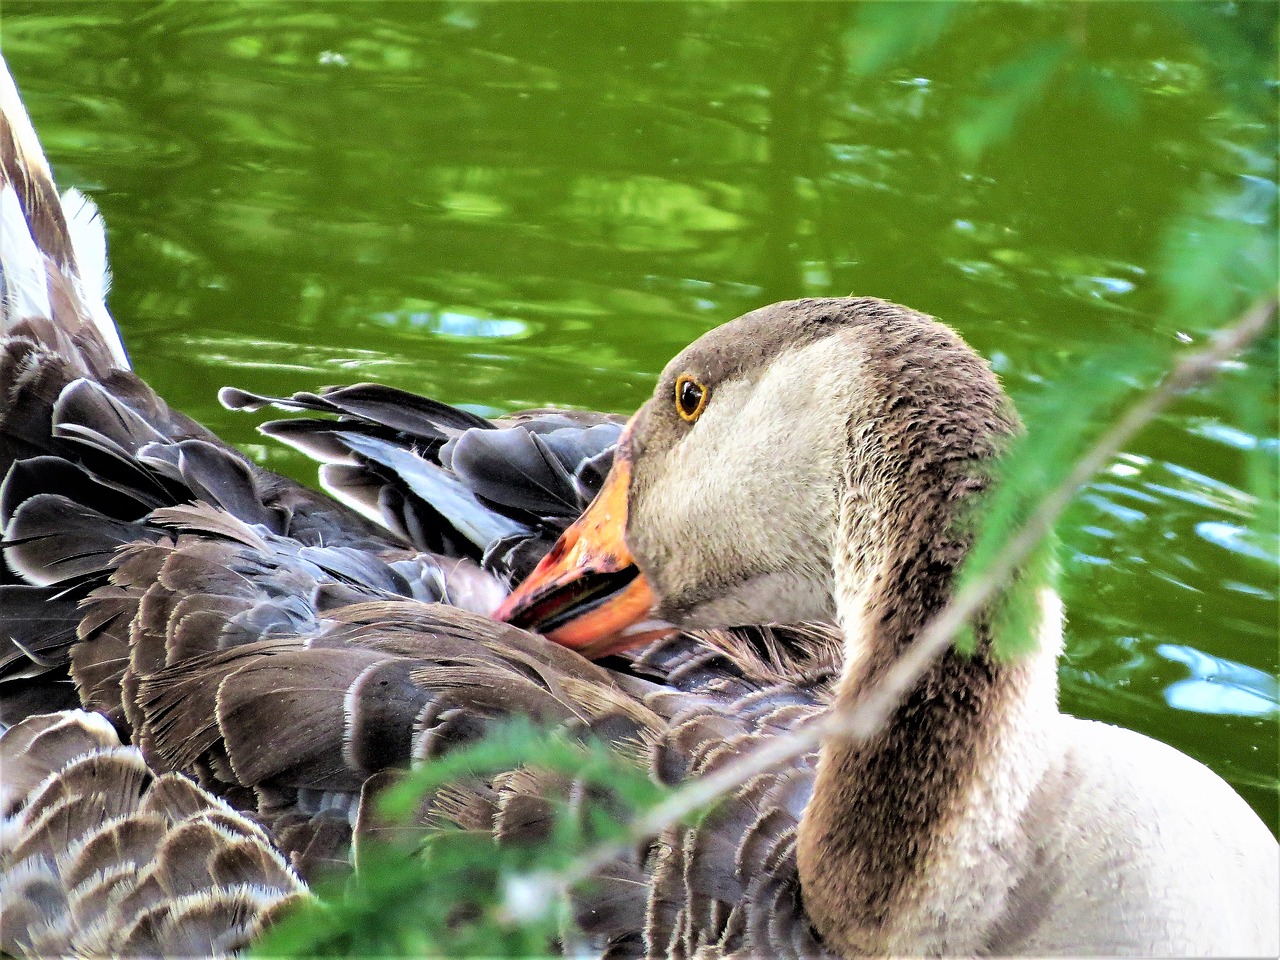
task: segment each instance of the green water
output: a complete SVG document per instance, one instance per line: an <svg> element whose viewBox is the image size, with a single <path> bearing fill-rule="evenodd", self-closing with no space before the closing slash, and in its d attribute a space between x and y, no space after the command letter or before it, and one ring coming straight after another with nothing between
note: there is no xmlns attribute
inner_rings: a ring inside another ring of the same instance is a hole
<svg viewBox="0 0 1280 960"><path fill-rule="evenodd" d="M222 411L214 394L223 383L274 393L365 380L388 382L488 413L552 403L628 412L644 399L665 360L704 330L768 301L806 295L868 294L900 301L945 318L994 363L1014 397L1029 398L1087 354L1154 326L1165 300L1155 280L1162 234L1191 191L1215 179L1264 205L1275 195L1274 127L1245 129L1231 120L1204 54L1165 9L1152 4L987 7L972 13L936 46L864 75L866 34L850 27L864 11L839 5L698 5L43 3L5 1L0 39L63 186L78 185L97 198L107 221L116 280L110 303L140 373L173 403L273 467L309 480L314 471L299 455L261 443L251 418ZM1275 828L1277 821L1277 570L1274 539L1242 536L1252 511L1244 451L1276 448L1274 422L1259 430L1231 420L1220 400L1201 392L1153 425L1087 493L1087 517L1064 530L1070 622L1061 673L1065 709L1139 729L1202 759L1234 784ZM1035 44L1099 64L1131 94L1094 96L1049 82L1003 142L970 160L953 143L954 120L1001 99L1000 65ZM1222 15L1260 19L1256 3Z"/></svg>

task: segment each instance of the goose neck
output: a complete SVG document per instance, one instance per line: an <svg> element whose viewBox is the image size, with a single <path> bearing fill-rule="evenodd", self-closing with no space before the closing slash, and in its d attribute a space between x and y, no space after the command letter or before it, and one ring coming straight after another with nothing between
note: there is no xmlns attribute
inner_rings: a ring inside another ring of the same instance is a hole
<svg viewBox="0 0 1280 960"><path fill-rule="evenodd" d="M996 915L1012 882L1006 850L1020 840L1019 823L1047 763L1051 718L1056 716L1056 660L1061 638L1061 604L1047 579L1029 575L1018 578L1001 599L998 610L1019 610L1024 616L989 616L975 625L976 645L970 653L948 648L910 689L878 735L858 743L832 735L822 746L814 794L798 833L798 856L806 911L830 946L850 956L888 951L979 950L988 914ZM918 498L906 513L885 507L864 480L854 475L840 510L839 534L833 561L837 609L846 640L846 662L837 692L837 706L852 708L951 597L953 579L968 549L967 535L955 521L953 497ZM1014 661L995 656L993 647L1001 627L1034 631L1035 652Z"/></svg>

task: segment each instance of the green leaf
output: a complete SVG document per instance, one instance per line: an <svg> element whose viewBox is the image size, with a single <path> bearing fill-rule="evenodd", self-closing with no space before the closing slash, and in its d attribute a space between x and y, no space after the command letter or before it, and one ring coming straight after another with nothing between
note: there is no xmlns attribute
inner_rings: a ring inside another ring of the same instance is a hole
<svg viewBox="0 0 1280 960"><path fill-rule="evenodd" d="M976 161L987 148L1009 137L1018 118L1038 100L1045 88L1062 66L1072 47L1067 40L1038 43L1021 57L991 71L987 84L991 91L987 96L971 100L966 114L955 126L952 133L953 144L963 159L970 163Z"/></svg>
<svg viewBox="0 0 1280 960"><path fill-rule="evenodd" d="M1225 323L1249 303L1275 291L1277 254L1276 223L1276 191L1274 182L1253 176L1240 176L1236 192L1214 189L1192 198L1187 213L1173 223L1166 235L1162 247L1160 281L1168 299L1168 317L1172 323L1202 331Z"/></svg>
<svg viewBox="0 0 1280 960"><path fill-rule="evenodd" d="M860 4L854 26L841 38L848 58L848 69L856 76L867 76L885 70L907 56L936 44L952 25L963 4L950 0L932 2L895 3L885 2Z"/></svg>

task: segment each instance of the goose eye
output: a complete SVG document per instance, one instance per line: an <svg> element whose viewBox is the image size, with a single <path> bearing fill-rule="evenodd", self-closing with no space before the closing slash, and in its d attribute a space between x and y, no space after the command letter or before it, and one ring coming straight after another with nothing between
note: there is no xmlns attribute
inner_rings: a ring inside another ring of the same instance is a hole
<svg viewBox="0 0 1280 960"><path fill-rule="evenodd" d="M677 380L675 389L677 410L682 419L691 423L697 420L705 407L708 397L708 392L704 385L689 374L682 374Z"/></svg>

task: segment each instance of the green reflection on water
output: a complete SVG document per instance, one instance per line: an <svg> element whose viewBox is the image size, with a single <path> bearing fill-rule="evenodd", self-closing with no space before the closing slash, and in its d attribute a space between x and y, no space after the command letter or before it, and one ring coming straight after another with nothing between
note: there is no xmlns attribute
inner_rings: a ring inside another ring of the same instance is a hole
<svg viewBox="0 0 1280 960"><path fill-rule="evenodd" d="M487 413L549 402L626 412L641 403L666 359L705 329L765 302L805 295L877 294L942 316L993 361L1014 396L1032 395L1086 353L1151 329L1164 301L1153 279L1161 235L1191 191L1212 182L1240 200L1241 217L1275 202L1274 125L1259 130L1231 120L1204 54L1159 4L995 5L970 8L941 43L886 70L867 70L854 5L281 3L9 3L4 8L2 43L61 181L93 193L107 218L116 283L111 303L140 373L171 401L275 468L309 480L313 468L295 453L259 443L250 418L221 411L213 396L221 384L275 392L366 380L391 382ZM1210 763L1276 826L1277 726L1253 686L1235 715L1231 695L1198 698L1218 714L1171 707L1165 696L1207 662L1202 683L1277 673L1275 547L1230 533L1249 522L1244 450L1275 442L1274 416L1262 435L1229 422L1213 397L1196 395L1150 430L1092 490L1066 531L1071 617L1061 696L1066 709L1144 730ZM1084 68L1102 92L1047 81L1005 141L968 160L956 122L1001 107L1002 66L1032 50L1043 69ZM1243 4L1222 14L1265 22L1274 4Z"/></svg>

